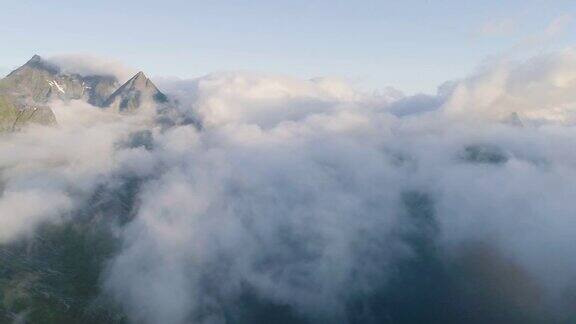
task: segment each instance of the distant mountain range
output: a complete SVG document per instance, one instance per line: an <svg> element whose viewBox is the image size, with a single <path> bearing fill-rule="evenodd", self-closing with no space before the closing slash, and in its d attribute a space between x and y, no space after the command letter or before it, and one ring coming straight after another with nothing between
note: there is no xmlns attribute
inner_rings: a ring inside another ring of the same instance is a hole
<svg viewBox="0 0 576 324"><path fill-rule="evenodd" d="M67 74L62 72L60 68L44 60L39 55L34 55L29 61L0 80L0 131L11 131L19 129L25 125L32 123L51 125L58 123L51 108L46 104L55 99L66 101L73 100L82 100L92 105L122 113L133 113L148 105L164 104L169 100L141 71L124 84L120 85L116 77L105 75L94 75L84 76L77 74Z"/></svg>

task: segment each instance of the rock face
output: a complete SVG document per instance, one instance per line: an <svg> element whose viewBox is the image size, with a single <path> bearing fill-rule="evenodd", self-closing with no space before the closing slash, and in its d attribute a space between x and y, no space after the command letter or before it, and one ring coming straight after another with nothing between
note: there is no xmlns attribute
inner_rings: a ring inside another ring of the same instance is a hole
<svg viewBox="0 0 576 324"><path fill-rule="evenodd" d="M118 82L115 77L107 76L81 76L77 74L65 74L61 73L59 68L50 64L37 55L36 55L25 64L11 73L0 81L0 92L7 93L13 96L19 100L30 101L37 103L46 103L52 99L71 100L84 100L90 103L100 104L104 102L108 97L118 86Z"/></svg>
<svg viewBox="0 0 576 324"><path fill-rule="evenodd" d="M29 124L54 125L56 124L56 119L52 111L48 106L36 105L31 105L20 102L6 95L0 95L0 132L13 131L19 130L23 127Z"/></svg>
<svg viewBox="0 0 576 324"><path fill-rule="evenodd" d="M153 106L166 103L168 101L166 96L147 78L143 72L139 72L116 91L108 98L104 104L104 106L119 112L133 112L147 105Z"/></svg>
<svg viewBox="0 0 576 324"><path fill-rule="evenodd" d="M518 112L512 112L508 117L503 120L503 123L513 126L520 127L524 127L524 123Z"/></svg>
<svg viewBox="0 0 576 324"><path fill-rule="evenodd" d="M465 161L470 163L489 164L501 164L505 163L509 160L509 156L502 149L497 146L485 144L473 144L465 147L463 152L462 157Z"/></svg>
<svg viewBox="0 0 576 324"><path fill-rule="evenodd" d="M29 61L0 80L0 131L11 131L19 129L30 123L36 123L46 125L56 125L56 119L52 109L46 105L52 100L57 99L65 101L76 100L82 100L94 106L113 110L124 113L133 113L146 108L154 108L158 105L169 102L167 98L141 71L127 82L121 86L115 76L95 75L84 76L77 74L68 74L62 73L60 68L45 61L39 55L34 55Z"/></svg>
<svg viewBox="0 0 576 324"><path fill-rule="evenodd" d="M99 76L95 75L93 76L88 76L83 78L84 86L85 90L84 95L84 99L90 104L99 107L103 107L105 102L110 96L119 86L118 80L114 77L110 76Z"/></svg>

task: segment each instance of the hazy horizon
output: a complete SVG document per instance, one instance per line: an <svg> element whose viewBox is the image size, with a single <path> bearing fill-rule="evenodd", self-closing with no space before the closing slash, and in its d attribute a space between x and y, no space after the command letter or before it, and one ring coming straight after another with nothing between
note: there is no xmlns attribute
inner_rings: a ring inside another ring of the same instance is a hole
<svg viewBox="0 0 576 324"><path fill-rule="evenodd" d="M460 78L471 73L486 60L497 58L520 58L546 51L557 50L576 42L573 17L576 12L576 5L571 1L553 1L554 5L542 0L518 1L380 1L366 0L358 2L336 1L210 1L129 1L117 2L109 0L79 4L71 0L60 0L49 3L29 0L4 3L0 16L0 36L6 43L19 45L5 48L0 61L0 72L13 69L34 54L49 56L65 54L88 54L115 59L135 68L144 70L153 76L191 78L222 71L247 71L283 74L298 78L339 77L370 90L394 87L408 94L419 93L433 94L443 82Z"/></svg>

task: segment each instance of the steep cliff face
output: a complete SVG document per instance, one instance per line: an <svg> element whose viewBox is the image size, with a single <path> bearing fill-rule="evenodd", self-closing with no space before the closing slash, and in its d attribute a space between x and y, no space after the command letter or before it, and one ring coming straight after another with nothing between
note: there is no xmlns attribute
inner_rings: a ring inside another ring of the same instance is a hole
<svg viewBox="0 0 576 324"><path fill-rule="evenodd" d="M119 82L116 78L111 76L92 75L90 76L83 77L84 90L84 94L82 99L94 106L103 107L106 101L119 86Z"/></svg>
<svg viewBox="0 0 576 324"><path fill-rule="evenodd" d="M0 95L0 132L7 132L19 130L25 126L31 124L49 125L48 126L56 125L56 119L52 110L47 106L19 102L13 98L7 95Z"/></svg>

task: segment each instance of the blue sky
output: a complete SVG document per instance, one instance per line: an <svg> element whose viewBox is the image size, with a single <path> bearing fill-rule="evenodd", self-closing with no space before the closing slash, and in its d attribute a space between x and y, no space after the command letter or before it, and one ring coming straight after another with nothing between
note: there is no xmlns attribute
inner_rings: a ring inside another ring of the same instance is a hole
<svg viewBox="0 0 576 324"><path fill-rule="evenodd" d="M3 44L0 59L0 67L5 71L20 65L35 53L45 56L84 53L114 58L152 75L194 77L215 71L242 70L286 74L305 78L319 76L339 76L363 87L377 89L392 86L407 92L434 92L439 83L467 75L481 62L491 57L504 55L519 56L570 46L576 41L576 20L576 1L551 0L495 1L420 0L390 1L385 0L331 1L308 0L246 1L176 1L172 0L154 1L0 0L0 38Z"/></svg>

